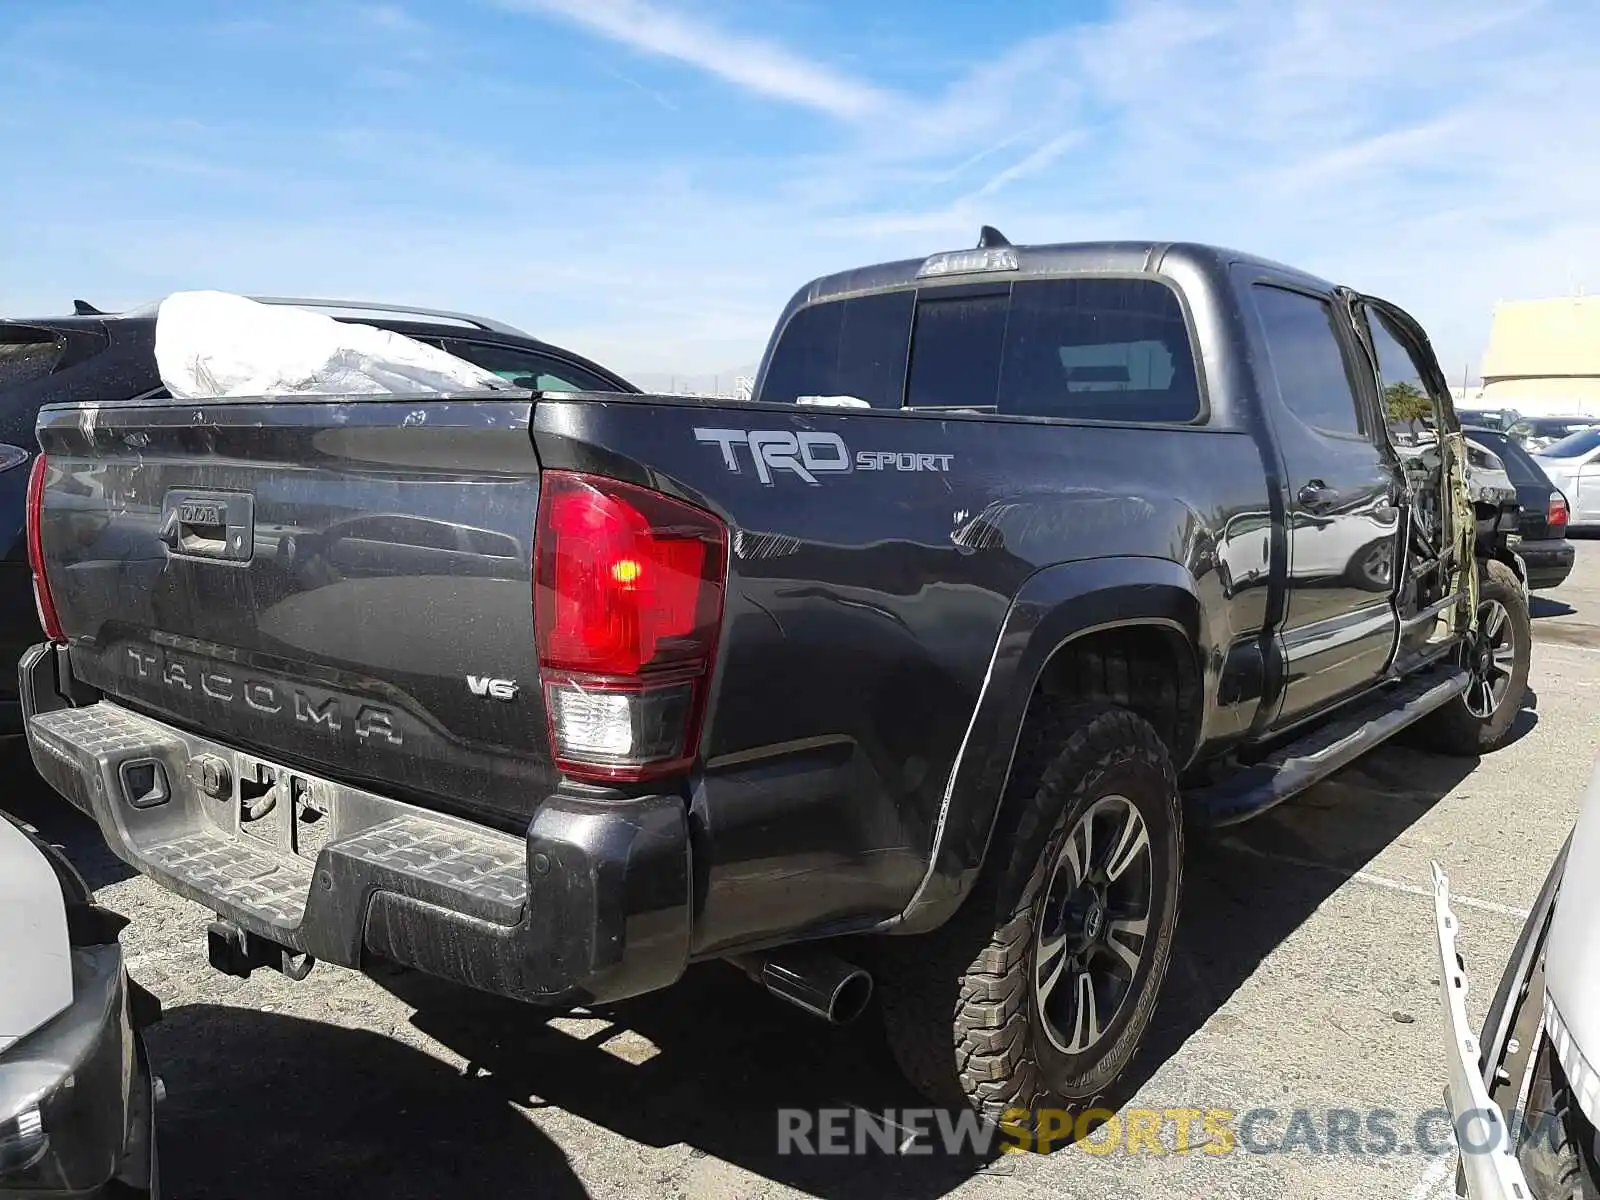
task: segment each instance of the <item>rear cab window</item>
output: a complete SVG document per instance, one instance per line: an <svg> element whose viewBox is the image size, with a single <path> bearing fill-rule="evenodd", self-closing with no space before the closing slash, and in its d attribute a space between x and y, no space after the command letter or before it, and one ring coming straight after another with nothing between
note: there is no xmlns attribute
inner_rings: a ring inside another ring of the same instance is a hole
<svg viewBox="0 0 1600 1200"><path fill-rule="evenodd" d="M1091 276L947 285L828 301L797 311L774 346L760 399L792 403L807 397L848 397L874 408L973 409L1017 416L1121 422L1189 423L1204 416L1204 402L1187 322L1175 291L1149 277L1116 278Z"/></svg>
<svg viewBox="0 0 1600 1200"><path fill-rule="evenodd" d="M832 300L801 309L792 316L772 352L761 394L763 401L794 403L806 398L852 398L874 408L901 408L915 292L906 290Z"/></svg>

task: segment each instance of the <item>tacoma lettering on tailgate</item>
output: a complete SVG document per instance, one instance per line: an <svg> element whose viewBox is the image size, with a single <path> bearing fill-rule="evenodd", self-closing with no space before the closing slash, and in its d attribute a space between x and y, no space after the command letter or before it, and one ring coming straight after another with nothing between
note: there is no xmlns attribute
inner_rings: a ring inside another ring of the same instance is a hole
<svg viewBox="0 0 1600 1200"><path fill-rule="evenodd" d="M291 684L246 675L233 666L225 668L182 659L167 653L130 646L127 651L136 678L162 688L191 693L197 691L214 701L249 710L264 717L290 721L335 735L343 731L350 707L356 708L351 722L355 736L363 741L376 740L395 746L403 745L403 736L391 710L364 703L356 705L339 697L311 692Z"/></svg>

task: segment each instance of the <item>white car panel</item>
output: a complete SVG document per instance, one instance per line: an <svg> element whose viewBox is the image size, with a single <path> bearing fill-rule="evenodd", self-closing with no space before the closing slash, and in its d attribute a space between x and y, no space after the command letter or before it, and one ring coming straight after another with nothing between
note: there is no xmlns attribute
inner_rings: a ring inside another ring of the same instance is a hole
<svg viewBox="0 0 1600 1200"><path fill-rule="evenodd" d="M72 965L63 892L53 867L19 828L0 816L0 1053L68 1008L73 1000Z"/></svg>
<svg viewBox="0 0 1600 1200"><path fill-rule="evenodd" d="M1600 526L1600 448L1580 456L1553 458L1537 452L1532 456L1556 488L1566 496L1569 507L1569 526Z"/></svg>
<svg viewBox="0 0 1600 1200"><path fill-rule="evenodd" d="M1545 957L1546 1027L1579 1107L1592 1124L1600 1126L1600 1077L1592 1064L1600 1055L1600 918L1600 874L1593 869L1600 860L1600 770L1593 777L1568 850L1567 863L1552 915Z"/></svg>
<svg viewBox="0 0 1600 1200"><path fill-rule="evenodd" d="M1581 468L1575 484L1577 495L1575 520L1579 525L1590 526L1600 524L1600 463L1590 462Z"/></svg>

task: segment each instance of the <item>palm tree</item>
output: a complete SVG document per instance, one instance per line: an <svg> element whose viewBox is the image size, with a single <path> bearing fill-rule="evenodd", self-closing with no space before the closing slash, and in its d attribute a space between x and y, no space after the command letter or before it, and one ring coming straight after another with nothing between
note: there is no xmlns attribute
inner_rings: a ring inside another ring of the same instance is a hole
<svg viewBox="0 0 1600 1200"><path fill-rule="evenodd" d="M1411 440L1415 443L1417 422L1427 419L1433 415L1432 402L1424 392L1408 381L1400 381L1386 386L1384 390L1385 405L1388 418L1391 422L1402 421L1406 423Z"/></svg>

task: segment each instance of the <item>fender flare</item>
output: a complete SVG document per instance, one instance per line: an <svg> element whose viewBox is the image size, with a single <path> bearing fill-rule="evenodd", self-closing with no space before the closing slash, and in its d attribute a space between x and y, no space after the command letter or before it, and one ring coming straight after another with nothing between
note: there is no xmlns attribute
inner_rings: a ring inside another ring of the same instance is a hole
<svg viewBox="0 0 1600 1200"><path fill-rule="evenodd" d="M886 924L908 934L935 928L956 911L973 885L985 859L1029 703L1046 664L1059 649L1082 636L1118 627L1162 627L1176 632L1195 653L1195 679L1202 687L1211 653L1203 606L1193 575L1172 560L1128 556L1060 564L1037 571L1021 586L1004 620L980 695L950 774L930 847L926 874L901 914Z"/></svg>

